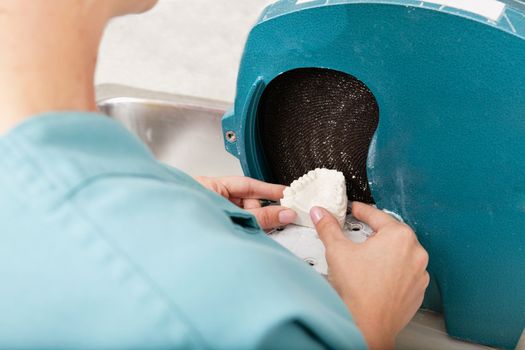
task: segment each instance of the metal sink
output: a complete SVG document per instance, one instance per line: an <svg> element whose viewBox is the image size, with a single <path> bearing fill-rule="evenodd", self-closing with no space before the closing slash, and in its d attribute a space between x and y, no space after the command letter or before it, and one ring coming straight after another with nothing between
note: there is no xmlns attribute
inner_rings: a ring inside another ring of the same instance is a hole
<svg viewBox="0 0 525 350"><path fill-rule="evenodd" d="M159 160L182 170L192 175L220 176L243 175L238 160L225 151L220 120L224 112L230 106L225 103L210 100L193 98L143 90L117 85L102 85L97 88L97 99L99 107L102 112L119 121L145 142ZM418 349L437 350L441 349L462 350L489 349L488 347L463 342L452 339L446 333L442 316L433 312L419 311L409 325L398 338L397 349ZM517 349L525 349L523 342Z"/></svg>
<svg viewBox="0 0 525 350"><path fill-rule="evenodd" d="M221 117L229 104L210 100L187 97L143 90L117 85L102 85L97 88L97 98L99 109L104 113L119 121L140 138L153 152L159 160L184 171L191 175L220 176L243 175L239 161L225 150L222 136L221 123Z"/></svg>

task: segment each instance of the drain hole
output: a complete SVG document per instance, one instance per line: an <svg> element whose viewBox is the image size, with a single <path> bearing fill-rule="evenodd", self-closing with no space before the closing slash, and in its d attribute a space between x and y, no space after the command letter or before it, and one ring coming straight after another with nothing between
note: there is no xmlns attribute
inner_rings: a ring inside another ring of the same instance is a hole
<svg viewBox="0 0 525 350"><path fill-rule="evenodd" d="M360 224L352 223L350 227L351 230L355 232L361 231L361 230L365 228Z"/></svg>

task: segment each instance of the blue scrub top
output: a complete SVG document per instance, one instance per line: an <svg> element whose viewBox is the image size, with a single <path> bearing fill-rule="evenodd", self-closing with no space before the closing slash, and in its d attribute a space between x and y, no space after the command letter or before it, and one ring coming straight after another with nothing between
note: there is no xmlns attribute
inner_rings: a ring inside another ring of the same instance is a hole
<svg viewBox="0 0 525 350"><path fill-rule="evenodd" d="M221 197L205 189L187 175L158 162L144 145L115 121L96 113L55 113L32 118L0 139L0 348L162 349L365 349L366 345L344 304L329 284L309 267L270 239L261 231L253 217Z"/></svg>

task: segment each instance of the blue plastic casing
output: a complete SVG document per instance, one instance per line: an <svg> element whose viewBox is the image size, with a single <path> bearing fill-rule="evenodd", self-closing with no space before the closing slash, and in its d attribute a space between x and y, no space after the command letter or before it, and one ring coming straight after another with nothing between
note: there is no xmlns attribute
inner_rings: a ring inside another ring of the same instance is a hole
<svg viewBox="0 0 525 350"><path fill-rule="evenodd" d="M227 150L239 158L246 175L261 179L268 179L261 151L256 142L256 120L259 99L268 83L282 73L298 68L312 67L333 69L350 74L365 83L376 97L380 109L379 126L370 149L367 170L373 196L378 206L400 214L416 231L421 242L430 254L429 270L433 279L425 301L425 307L444 313L447 330L452 337L504 348L514 348L525 327L525 15L523 9L488 0L479 2L496 6L490 13L477 13L419 1L377 1L326 0L318 1L279 1L267 8L250 34L240 68L235 106L223 119L223 130L236 132L237 142L225 142Z"/></svg>

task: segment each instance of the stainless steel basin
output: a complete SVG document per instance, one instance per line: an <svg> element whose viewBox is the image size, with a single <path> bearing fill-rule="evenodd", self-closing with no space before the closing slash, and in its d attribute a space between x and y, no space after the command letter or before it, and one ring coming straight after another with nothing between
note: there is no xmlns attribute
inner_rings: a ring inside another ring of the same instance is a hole
<svg viewBox="0 0 525 350"><path fill-rule="evenodd" d="M116 85L104 85L97 88L97 100L101 111L123 123L126 127L141 138L161 161L176 167L192 175L222 176L229 175L242 175L242 171L236 158L227 153L224 148L220 119L229 104L220 102L142 90ZM441 316L432 312L420 311L398 338L397 349L415 349L438 350L442 349L459 350L490 349L487 347L463 342L452 339L446 334L443 320ZM525 349L525 344L521 344L517 349Z"/></svg>
<svg viewBox="0 0 525 350"><path fill-rule="evenodd" d="M103 85L96 88L98 105L101 111L119 121L140 138L153 152L159 160L180 169L193 176L199 175L214 176L242 175L242 171L238 160L225 151L220 122L222 116L228 105L224 103L210 100L193 98L142 90L116 85Z"/></svg>

